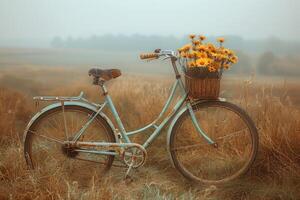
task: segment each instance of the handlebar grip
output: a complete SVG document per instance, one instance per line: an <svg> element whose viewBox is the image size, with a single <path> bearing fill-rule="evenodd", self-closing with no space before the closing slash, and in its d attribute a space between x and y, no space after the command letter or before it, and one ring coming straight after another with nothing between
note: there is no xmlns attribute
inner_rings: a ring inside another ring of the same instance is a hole
<svg viewBox="0 0 300 200"><path fill-rule="evenodd" d="M140 59L148 59L153 58L157 59L159 57L157 53L150 53L146 54L140 54Z"/></svg>

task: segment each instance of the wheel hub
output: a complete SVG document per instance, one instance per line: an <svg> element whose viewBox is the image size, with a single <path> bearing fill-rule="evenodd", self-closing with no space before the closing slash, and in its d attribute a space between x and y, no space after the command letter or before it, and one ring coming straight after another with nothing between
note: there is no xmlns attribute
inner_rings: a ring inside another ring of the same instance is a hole
<svg viewBox="0 0 300 200"><path fill-rule="evenodd" d="M74 158L75 157L78 155L78 152L74 151L75 148L69 146L69 145L66 144L62 146L62 150L63 154L67 156L68 157Z"/></svg>

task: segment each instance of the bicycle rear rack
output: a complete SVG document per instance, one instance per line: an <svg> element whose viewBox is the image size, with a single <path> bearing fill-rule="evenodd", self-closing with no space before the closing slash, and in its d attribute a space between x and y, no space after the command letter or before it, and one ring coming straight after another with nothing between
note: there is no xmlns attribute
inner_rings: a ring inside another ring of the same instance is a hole
<svg viewBox="0 0 300 200"><path fill-rule="evenodd" d="M80 96L72 97L56 96L39 96L33 97L34 100L39 101L79 101L84 100L83 95L85 94L81 91L79 95Z"/></svg>
<svg viewBox="0 0 300 200"><path fill-rule="evenodd" d="M40 107L39 106L39 102L48 101L60 102L62 105L63 106L66 101L70 102L71 101L77 101L86 103L94 106L99 107L102 105L100 104L93 103L89 101L83 97L84 95L83 91L82 90L78 96L69 96L71 97L63 96L37 96L33 97L33 99L35 102L36 108Z"/></svg>

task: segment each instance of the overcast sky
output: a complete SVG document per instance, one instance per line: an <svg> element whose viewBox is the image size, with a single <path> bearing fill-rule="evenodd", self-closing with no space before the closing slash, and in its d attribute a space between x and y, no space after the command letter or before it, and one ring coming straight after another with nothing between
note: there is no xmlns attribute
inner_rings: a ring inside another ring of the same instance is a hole
<svg viewBox="0 0 300 200"><path fill-rule="evenodd" d="M55 36L60 36L87 37L93 35L100 35L109 33L118 34L132 34L136 33L149 35L156 34L181 36L188 33L202 33L208 35L239 35L245 38L264 38L273 36L289 40L295 39L300 40L300 0L180 0L76 0L0 0L0 40L22 38L51 38Z"/></svg>

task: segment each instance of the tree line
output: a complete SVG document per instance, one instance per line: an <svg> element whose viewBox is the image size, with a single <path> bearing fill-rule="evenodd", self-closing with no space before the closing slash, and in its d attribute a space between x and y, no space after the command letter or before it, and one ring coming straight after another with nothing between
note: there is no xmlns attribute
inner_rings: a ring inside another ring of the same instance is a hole
<svg viewBox="0 0 300 200"><path fill-rule="evenodd" d="M300 61L299 57L300 53L300 41L288 41L273 37L265 39L248 40L238 36L221 36L226 38L225 45L227 47L236 50L239 57L238 67L232 68L231 73L248 73L255 71L260 74L269 75L300 76ZM108 34L99 36L95 35L87 38L75 38L71 37L63 38L58 36L54 38L51 43L51 46L55 48L69 48L92 49L97 49L111 51L150 51L157 48L166 49L175 49L189 42L188 37L186 36L180 38L172 36L156 36L158 35L149 36L137 34L133 35L117 35ZM207 42L215 43L217 36L209 36Z"/></svg>

